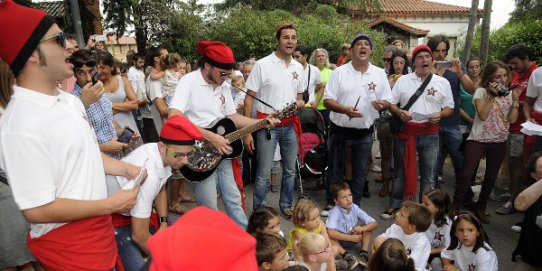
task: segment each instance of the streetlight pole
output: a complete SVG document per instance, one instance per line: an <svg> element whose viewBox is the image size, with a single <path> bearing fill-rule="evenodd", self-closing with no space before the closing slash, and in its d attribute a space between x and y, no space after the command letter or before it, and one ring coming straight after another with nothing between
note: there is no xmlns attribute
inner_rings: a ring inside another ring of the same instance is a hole
<svg viewBox="0 0 542 271"><path fill-rule="evenodd" d="M69 0L70 4L71 11L76 38L80 48L84 48L86 46L83 35L81 18L79 10L79 7L78 0Z"/></svg>

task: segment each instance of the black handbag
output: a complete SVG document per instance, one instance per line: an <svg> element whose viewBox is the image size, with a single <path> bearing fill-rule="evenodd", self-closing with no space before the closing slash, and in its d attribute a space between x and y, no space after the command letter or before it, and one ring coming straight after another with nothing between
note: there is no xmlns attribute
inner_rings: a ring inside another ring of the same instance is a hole
<svg viewBox="0 0 542 271"><path fill-rule="evenodd" d="M417 90L410 98L406 105L402 108L400 109L408 111L410 108L423 93L426 87L430 81L432 77L432 73L429 74L429 75L422 84ZM396 134L402 131L404 123L398 115L394 114L393 114L389 121L390 129L391 132Z"/></svg>

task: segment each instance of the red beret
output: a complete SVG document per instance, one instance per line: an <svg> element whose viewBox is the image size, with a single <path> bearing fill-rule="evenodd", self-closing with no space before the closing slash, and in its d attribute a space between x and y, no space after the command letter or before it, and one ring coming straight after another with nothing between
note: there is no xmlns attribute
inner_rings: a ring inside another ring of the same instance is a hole
<svg viewBox="0 0 542 271"><path fill-rule="evenodd" d="M40 41L48 30L55 22L54 18L41 10L30 8L16 4L11 0L0 1L0 24L1 28L0 33L0 58L4 60L11 68L14 74L18 75L24 66L26 62L32 53L38 46Z"/></svg>
<svg viewBox="0 0 542 271"><path fill-rule="evenodd" d="M202 139L202 135L198 128L191 122L186 118L182 116L178 115L172 115L163 126L160 133L160 141L161 141L167 144L182 145L193 145L197 139L198 140Z"/></svg>
<svg viewBox="0 0 542 271"><path fill-rule="evenodd" d="M423 51L426 51L432 54L432 51L427 45L423 44L422 45L418 45L412 52L412 62L415 59L417 54Z"/></svg>
<svg viewBox="0 0 542 271"><path fill-rule="evenodd" d="M212 41L201 41L197 43L197 49L199 54L205 57L207 63L211 64L210 65L224 69L233 69L235 62L234 55L232 49L226 45L222 42Z"/></svg>
<svg viewBox="0 0 542 271"><path fill-rule="evenodd" d="M256 240L230 219L226 214L200 206L193 209L181 217L175 224L151 237L147 242L152 258L149 271L166 270L187 270L196 271L211 270L234 271L258 271L256 256Z"/></svg>

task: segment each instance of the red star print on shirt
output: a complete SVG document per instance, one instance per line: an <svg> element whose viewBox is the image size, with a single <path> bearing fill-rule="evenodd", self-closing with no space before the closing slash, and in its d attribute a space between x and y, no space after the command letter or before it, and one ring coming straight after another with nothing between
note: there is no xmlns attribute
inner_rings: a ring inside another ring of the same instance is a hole
<svg viewBox="0 0 542 271"><path fill-rule="evenodd" d="M442 241L442 240L444 236L444 235L439 232L436 232L434 238L436 240Z"/></svg>
<svg viewBox="0 0 542 271"><path fill-rule="evenodd" d="M371 81L372 82L368 84L368 90L376 90L376 87L377 85L373 83L375 82Z"/></svg>
<svg viewBox="0 0 542 271"><path fill-rule="evenodd" d="M436 90L432 87L426 91L429 92L426 94L434 97L437 92L437 90Z"/></svg>
<svg viewBox="0 0 542 271"><path fill-rule="evenodd" d="M293 79L296 80L297 80L299 75L298 76L297 72L293 71L295 72L292 72Z"/></svg>

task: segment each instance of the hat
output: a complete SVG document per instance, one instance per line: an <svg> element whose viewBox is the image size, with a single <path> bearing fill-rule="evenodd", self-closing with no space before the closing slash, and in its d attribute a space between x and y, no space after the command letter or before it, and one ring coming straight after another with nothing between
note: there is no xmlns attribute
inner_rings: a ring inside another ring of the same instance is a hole
<svg viewBox="0 0 542 271"><path fill-rule="evenodd" d="M353 40L351 43L351 47L354 47L355 43L359 40L364 39L368 41L370 45L371 51L373 47L373 42L371 38L367 35L363 33L359 33Z"/></svg>
<svg viewBox="0 0 542 271"><path fill-rule="evenodd" d="M198 140L202 139L202 135L198 128L191 122L186 118L182 116L178 115L174 115L168 119L161 129L160 136L160 141L161 141L167 144L182 145L193 145L197 139Z"/></svg>
<svg viewBox="0 0 542 271"><path fill-rule="evenodd" d="M418 45L412 52L412 62L415 59L417 54L423 51L430 52L428 53L432 54L432 51L427 45L423 44L422 45Z"/></svg>
<svg viewBox="0 0 542 271"><path fill-rule="evenodd" d="M43 11L19 5L10 0L0 1L0 25L2 29L0 32L0 58L8 64L15 75L19 74L30 56L37 47L45 34L55 22L54 18Z"/></svg>
<svg viewBox="0 0 542 271"><path fill-rule="evenodd" d="M193 209L178 219L176 223L170 227L155 234L147 242L152 258L149 270L189 270L193 271L208 270L239 271L238 270L254 271L258 270L256 255L256 240L230 219L226 214L200 206Z"/></svg>
<svg viewBox="0 0 542 271"><path fill-rule="evenodd" d="M224 69L233 69L235 62L233 53L230 47L229 47L222 42L212 41L201 41L197 43L197 47L198 53L204 57L207 63L211 64L210 65Z"/></svg>

